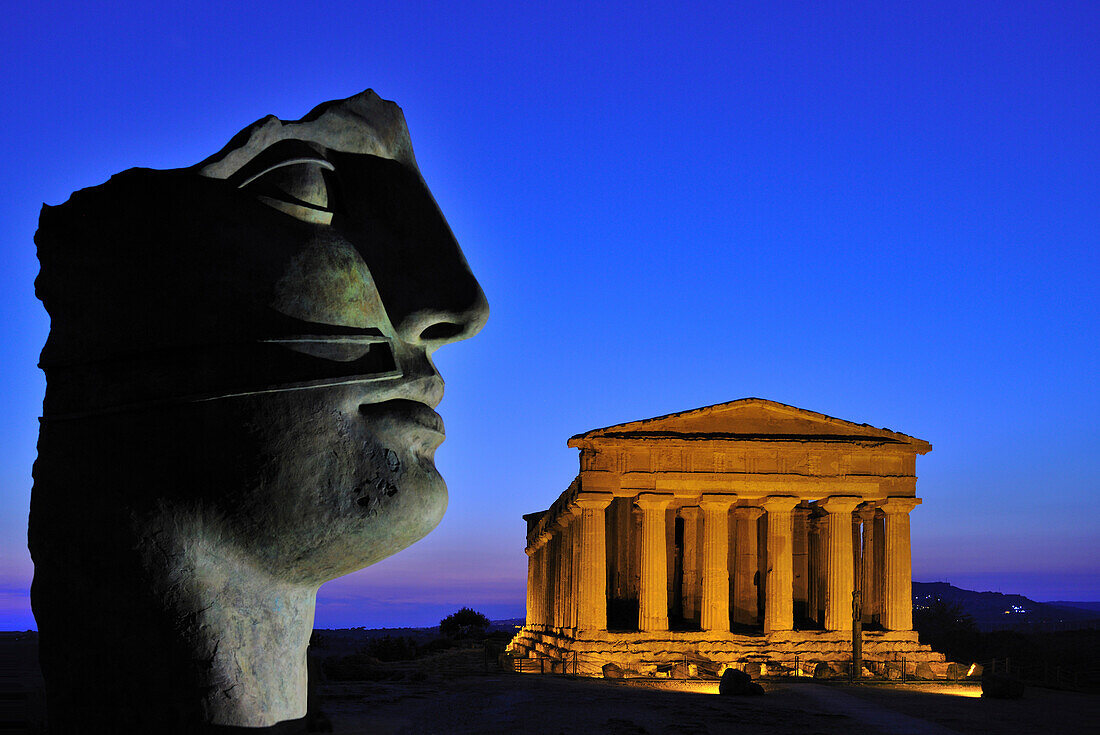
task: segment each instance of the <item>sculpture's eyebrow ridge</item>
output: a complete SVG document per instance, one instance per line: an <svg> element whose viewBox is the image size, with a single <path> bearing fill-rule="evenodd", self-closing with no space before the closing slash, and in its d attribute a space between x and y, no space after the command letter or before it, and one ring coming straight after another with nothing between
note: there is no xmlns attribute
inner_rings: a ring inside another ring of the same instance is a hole
<svg viewBox="0 0 1100 735"><path fill-rule="evenodd" d="M313 164L318 165L328 170L335 171L335 167L327 160L317 157L299 157L284 160L269 166L252 175L237 185L237 188L243 188L247 186L268 173L282 167L301 164Z"/></svg>

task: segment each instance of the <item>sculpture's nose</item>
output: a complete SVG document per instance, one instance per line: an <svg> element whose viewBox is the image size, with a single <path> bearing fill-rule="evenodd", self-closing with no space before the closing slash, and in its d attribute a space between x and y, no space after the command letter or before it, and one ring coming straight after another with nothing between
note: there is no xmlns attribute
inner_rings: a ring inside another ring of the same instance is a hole
<svg viewBox="0 0 1100 735"><path fill-rule="evenodd" d="M474 336L482 329L489 315L488 304L482 289L466 267L461 272L452 274L447 287L426 300L435 302L407 313L394 325L400 338L409 343L424 346L429 353L448 343L455 342Z"/></svg>
<svg viewBox="0 0 1100 735"><path fill-rule="evenodd" d="M488 316L487 299L469 267L450 228L414 164L368 155L358 156L328 152L340 174L341 188L346 201L356 205L345 207L347 215L334 218L333 225L356 244L374 279L391 324L403 342L425 347L429 353L442 345L471 337L482 328Z"/></svg>

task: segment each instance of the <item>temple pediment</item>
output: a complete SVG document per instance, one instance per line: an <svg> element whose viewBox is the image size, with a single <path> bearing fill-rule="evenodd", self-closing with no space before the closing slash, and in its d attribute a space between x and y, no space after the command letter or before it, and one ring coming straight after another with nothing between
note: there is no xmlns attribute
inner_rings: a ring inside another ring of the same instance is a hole
<svg viewBox="0 0 1100 735"><path fill-rule="evenodd" d="M592 430L572 437L568 446L577 447L590 440L636 440L659 439L748 441L797 441L875 442L907 445L919 455L931 451L931 445L922 440L883 428L877 428L832 417L819 413L760 398L746 398L729 402Z"/></svg>

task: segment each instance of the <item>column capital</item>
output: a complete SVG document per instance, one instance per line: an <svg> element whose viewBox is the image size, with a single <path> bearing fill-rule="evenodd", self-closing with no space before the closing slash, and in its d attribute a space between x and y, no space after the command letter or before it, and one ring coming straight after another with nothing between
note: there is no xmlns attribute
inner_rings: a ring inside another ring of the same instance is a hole
<svg viewBox="0 0 1100 735"><path fill-rule="evenodd" d="M680 516L686 520L694 520L698 518L700 510L700 506L682 506L679 512Z"/></svg>
<svg viewBox="0 0 1100 735"><path fill-rule="evenodd" d="M873 521L876 513L877 505L874 501L860 503L855 512L861 521L865 522L869 522Z"/></svg>
<svg viewBox="0 0 1100 735"><path fill-rule="evenodd" d="M732 494L704 494L700 496L699 505L704 511L718 512L727 511L737 499L736 495Z"/></svg>
<svg viewBox="0 0 1100 735"><path fill-rule="evenodd" d="M761 507L766 511L770 513L779 512L790 512L799 504L800 499L793 496L769 496L761 499Z"/></svg>
<svg viewBox="0 0 1100 735"><path fill-rule="evenodd" d="M857 496L831 496L817 502L818 507L830 514L839 513L850 513L862 502L862 498Z"/></svg>
<svg viewBox="0 0 1100 735"><path fill-rule="evenodd" d="M737 520L756 521L763 515L764 509L759 507L747 506L736 506L733 510L733 515Z"/></svg>
<svg viewBox="0 0 1100 735"><path fill-rule="evenodd" d="M573 512L586 509L595 510L601 510L606 508L611 502L614 496L610 493L593 493L588 492L578 494L576 498L570 506L571 509L576 508Z"/></svg>
<svg viewBox="0 0 1100 735"><path fill-rule="evenodd" d="M667 508L674 498L673 494L651 493L642 493L635 497L634 501L636 505L644 510L663 510Z"/></svg>
<svg viewBox="0 0 1100 735"><path fill-rule="evenodd" d="M921 499L913 497L890 497L884 502L880 503L879 507L885 514L895 514L908 513L915 509L917 505L921 504Z"/></svg>
<svg viewBox="0 0 1100 735"><path fill-rule="evenodd" d="M543 546L551 540L552 534L548 532L544 532L538 536L537 542L539 547Z"/></svg>

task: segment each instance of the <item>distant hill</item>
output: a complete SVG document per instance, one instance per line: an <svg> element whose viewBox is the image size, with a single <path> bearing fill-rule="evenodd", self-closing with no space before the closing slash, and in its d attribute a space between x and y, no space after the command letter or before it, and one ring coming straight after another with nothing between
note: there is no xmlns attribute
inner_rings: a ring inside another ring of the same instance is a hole
<svg viewBox="0 0 1100 735"><path fill-rule="evenodd" d="M1100 602L1065 601L1050 601L1044 604L1060 607L1080 608L1079 609L1095 611L1100 614Z"/></svg>
<svg viewBox="0 0 1100 735"><path fill-rule="evenodd" d="M947 602L957 603L973 617L980 630L995 630L1009 628L1030 628L1034 627L1061 629L1100 627L1100 603L1040 603L1020 595L991 592L978 592L955 587L945 582L914 582L912 587L914 610L926 607L937 597Z"/></svg>

